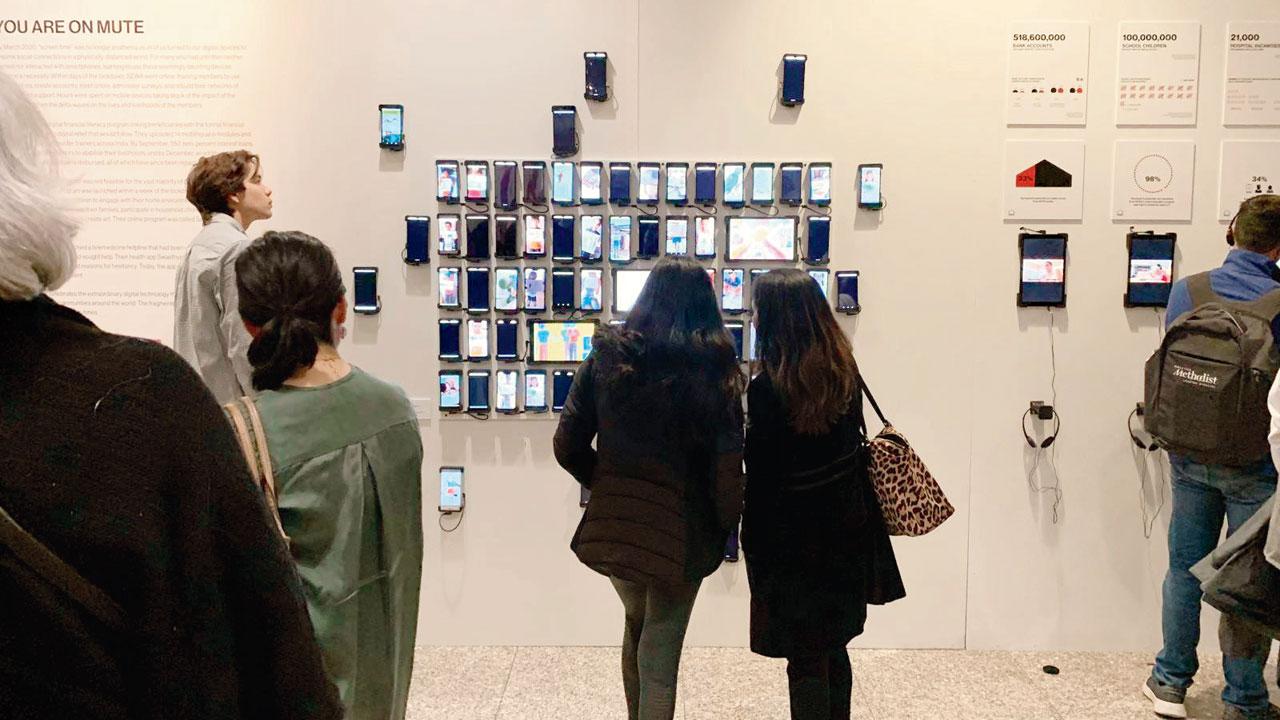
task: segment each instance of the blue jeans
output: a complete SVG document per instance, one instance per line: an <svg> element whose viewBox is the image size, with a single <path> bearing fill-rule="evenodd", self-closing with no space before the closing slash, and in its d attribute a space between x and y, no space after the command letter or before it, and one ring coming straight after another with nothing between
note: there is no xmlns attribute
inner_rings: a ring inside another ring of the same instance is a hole
<svg viewBox="0 0 1280 720"><path fill-rule="evenodd" d="M1190 567L1211 553L1218 544L1225 515L1230 533L1247 521L1276 490L1276 473L1269 460L1250 469L1199 464L1174 455L1171 459L1173 504L1169 529L1169 569L1163 585L1163 607L1162 620L1164 647L1157 657L1153 675L1160 683L1184 689L1190 686L1199 666L1196 650L1200 635L1201 591L1199 582L1190 572ZM1223 649L1223 667L1226 681L1223 702L1248 712L1266 708L1270 702L1263 674L1270 644L1267 640L1241 627L1225 614L1222 621Z"/></svg>

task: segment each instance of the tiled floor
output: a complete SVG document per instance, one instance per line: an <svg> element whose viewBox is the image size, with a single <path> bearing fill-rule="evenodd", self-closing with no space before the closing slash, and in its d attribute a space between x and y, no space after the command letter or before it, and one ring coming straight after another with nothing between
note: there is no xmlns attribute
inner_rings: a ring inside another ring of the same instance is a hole
<svg viewBox="0 0 1280 720"><path fill-rule="evenodd" d="M940 718L951 720L1145 720L1154 717L1138 690L1151 668L1147 654L856 650L851 652L855 679L854 718L869 720L914 720ZM419 648L408 715L413 720L609 720L626 718L618 648L477 647ZM687 648L682 662L677 717L686 720L787 720L788 714L784 663L732 648ZM1217 720L1221 714L1222 673L1206 656L1202 675L1189 694L1188 707L1192 719ZM1047 676L1041 669L1052 663L1061 673ZM1274 667L1266 675L1274 683Z"/></svg>

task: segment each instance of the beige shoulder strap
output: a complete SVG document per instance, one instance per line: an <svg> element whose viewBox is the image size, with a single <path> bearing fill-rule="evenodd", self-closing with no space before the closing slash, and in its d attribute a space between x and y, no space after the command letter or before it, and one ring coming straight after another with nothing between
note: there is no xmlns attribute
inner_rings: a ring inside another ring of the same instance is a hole
<svg viewBox="0 0 1280 720"><path fill-rule="evenodd" d="M254 482L261 487L262 481L259 475L260 470L255 449L247 427L246 421L240 407L241 403L237 400L226 404L223 408L231 423L246 462L253 476Z"/></svg>
<svg viewBox="0 0 1280 720"><path fill-rule="evenodd" d="M252 398L245 397L228 404L226 408L255 481L261 489L281 536L287 540L280 518L274 475L268 447L260 415ZM244 415L248 416L247 426Z"/></svg>

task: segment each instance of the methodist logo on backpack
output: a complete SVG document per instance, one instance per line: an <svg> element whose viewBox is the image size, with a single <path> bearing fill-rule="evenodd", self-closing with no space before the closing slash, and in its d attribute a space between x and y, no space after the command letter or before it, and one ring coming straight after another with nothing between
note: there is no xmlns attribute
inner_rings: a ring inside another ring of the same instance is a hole
<svg viewBox="0 0 1280 720"><path fill-rule="evenodd" d="M1232 466L1247 466L1268 456L1270 449L1267 437L1271 420L1266 400L1280 364L1280 357L1272 330L1272 321L1280 312L1280 289L1248 304L1225 300L1212 291L1207 272L1187 279L1193 310L1174 322L1161 345L1145 365L1145 426L1162 448L1201 463Z"/></svg>

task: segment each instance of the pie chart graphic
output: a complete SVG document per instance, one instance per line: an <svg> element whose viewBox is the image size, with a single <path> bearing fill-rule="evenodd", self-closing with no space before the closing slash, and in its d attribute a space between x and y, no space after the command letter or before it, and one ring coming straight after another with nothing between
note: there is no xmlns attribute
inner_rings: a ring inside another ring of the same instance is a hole
<svg viewBox="0 0 1280 720"><path fill-rule="evenodd" d="M1174 169L1171 162L1164 156L1157 154L1150 154L1141 158L1134 167L1134 180L1137 187L1143 192L1150 194L1158 194L1168 189L1174 180Z"/></svg>

